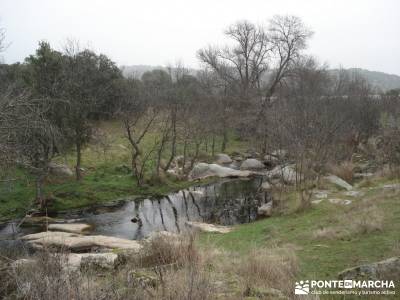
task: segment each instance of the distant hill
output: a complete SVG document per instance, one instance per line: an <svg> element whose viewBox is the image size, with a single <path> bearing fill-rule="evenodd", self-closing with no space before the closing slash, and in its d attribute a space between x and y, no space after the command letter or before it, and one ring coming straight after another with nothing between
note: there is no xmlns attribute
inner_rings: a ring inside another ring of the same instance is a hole
<svg viewBox="0 0 400 300"><path fill-rule="evenodd" d="M358 74L365 78L368 81L375 87L383 91L384 92L393 89L400 89L400 76L392 74L388 74L383 72L371 71L365 69L357 68L350 68L346 70L352 74ZM163 66L139 65L133 65L129 66L120 66L124 76L127 77L133 76L139 78L147 71L151 71L155 69L160 69L167 70L167 68ZM197 70L195 69L189 69L189 72L193 75L195 75ZM338 72L338 69L333 69L330 71L334 74Z"/></svg>
<svg viewBox="0 0 400 300"><path fill-rule="evenodd" d="M140 65L132 65L130 66L121 66L120 69L122 70L123 76L127 77L131 77L140 78L145 72L152 71L156 69L161 69L167 71L168 71L167 67L163 66ZM197 70L195 69L188 69L189 73L189 74L194 75L196 74Z"/></svg>
<svg viewBox="0 0 400 300"><path fill-rule="evenodd" d="M374 71L370 71L365 69L357 68L350 68L345 70L352 74L356 74L360 75L367 80L370 84L379 89L385 92L392 89L400 89L400 76L392 74L388 74L383 72ZM339 71L338 69L334 69L330 71L334 73Z"/></svg>

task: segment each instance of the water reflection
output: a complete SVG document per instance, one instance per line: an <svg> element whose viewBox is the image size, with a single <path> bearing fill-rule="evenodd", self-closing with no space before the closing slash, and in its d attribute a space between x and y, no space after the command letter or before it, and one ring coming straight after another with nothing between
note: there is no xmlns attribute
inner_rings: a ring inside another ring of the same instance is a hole
<svg viewBox="0 0 400 300"><path fill-rule="evenodd" d="M97 214L88 214L83 217L87 222L95 226L94 233L117 236L132 239L142 239L154 231L164 230L174 232L180 232L186 229L186 221L197 221L228 225L251 222L257 218L257 208L268 200L267 195L258 192L261 181L261 177L245 181L241 180L228 180L213 184L183 190L160 199L147 199L135 202L128 202L122 207L112 212Z"/></svg>
<svg viewBox="0 0 400 300"><path fill-rule="evenodd" d="M154 231L164 230L174 232L181 232L187 229L186 221L196 221L228 225L251 222L257 218L257 208L268 201L268 194L260 193L259 188L262 182L262 178L254 178L247 180L238 180L227 179L216 183L195 187L180 191L160 199L146 199L139 201L130 201L120 206L106 210L102 209L77 215L59 216L68 219L79 217L79 221L94 225L94 230L92 234L100 234L131 239L142 239ZM19 234L24 234L44 230L39 228L21 228ZM0 237L4 237L11 233L10 223L6 228L0 229Z"/></svg>

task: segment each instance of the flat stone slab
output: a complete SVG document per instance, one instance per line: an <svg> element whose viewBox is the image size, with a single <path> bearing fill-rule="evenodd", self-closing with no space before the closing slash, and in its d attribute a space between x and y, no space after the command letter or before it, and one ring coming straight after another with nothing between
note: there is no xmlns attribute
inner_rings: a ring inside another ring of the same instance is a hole
<svg viewBox="0 0 400 300"><path fill-rule="evenodd" d="M93 227L91 225L80 223L72 223L70 224L52 224L48 225L48 230L55 231L67 232L72 233L76 233L80 234L81 233L91 231L89 230Z"/></svg>
<svg viewBox="0 0 400 300"><path fill-rule="evenodd" d="M348 205L352 203L352 201L351 200L343 199L328 199L329 202L333 204Z"/></svg>
<svg viewBox="0 0 400 300"><path fill-rule="evenodd" d="M366 178L374 176L374 173L355 173L354 176L354 178Z"/></svg>
<svg viewBox="0 0 400 300"><path fill-rule="evenodd" d="M344 195L352 197L360 197L364 195L364 193L360 191L352 190L354 191L348 191L344 193Z"/></svg>
<svg viewBox="0 0 400 300"><path fill-rule="evenodd" d="M236 170L226 167L221 166L217 164L198 163L194 167L192 171L190 172L189 177L191 180L207 178L208 177L218 177L222 178L227 177L248 177L254 174L250 171L246 171Z"/></svg>
<svg viewBox="0 0 400 300"><path fill-rule="evenodd" d="M52 218L45 216L25 216L22 221L22 225L24 226L28 226L41 225L52 222L55 222L56 220Z"/></svg>
<svg viewBox="0 0 400 300"><path fill-rule="evenodd" d="M314 194L315 198L320 199L324 199L328 198L328 191L324 191L320 190L322 191L315 191Z"/></svg>
<svg viewBox="0 0 400 300"><path fill-rule="evenodd" d="M330 175L325 177L328 181L335 185L347 190L348 191L353 190L353 186L348 183L342 179L335 175Z"/></svg>
<svg viewBox="0 0 400 300"><path fill-rule="evenodd" d="M386 189L400 189L400 184L386 184L388 185L384 185L383 188Z"/></svg>
<svg viewBox="0 0 400 300"><path fill-rule="evenodd" d="M320 199L316 200L312 200L311 203L314 204L318 204L322 202L323 200L324 199Z"/></svg>
<svg viewBox="0 0 400 300"><path fill-rule="evenodd" d="M227 233L233 230L231 229L233 228L226 226L216 225L212 224L197 222L193 222L187 221L186 224L188 227L194 230L203 232L218 233Z"/></svg>
<svg viewBox="0 0 400 300"><path fill-rule="evenodd" d="M21 239L26 241L34 247L39 248L50 247L54 247L68 249L72 251L78 251L89 250L93 248L122 249L126 249L138 251L142 248L142 245L137 241L107 236L99 235L88 236L72 233L51 231L32 234L30 234L23 237Z"/></svg>

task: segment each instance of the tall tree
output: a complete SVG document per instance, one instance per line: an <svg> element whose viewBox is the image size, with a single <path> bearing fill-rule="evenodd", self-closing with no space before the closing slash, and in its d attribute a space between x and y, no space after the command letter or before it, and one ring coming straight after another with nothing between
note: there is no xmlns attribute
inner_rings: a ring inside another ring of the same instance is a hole
<svg viewBox="0 0 400 300"><path fill-rule="evenodd" d="M116 82L123 76L114 62L104 55L98 55L90 50L76 51L76 48L70 48L66 51L63 72L64 78L62 90L62 98L69 102L65 111L67 127L71 129L71 137L75 143L76 157L76 177L79 181L82 177L81 167L82 161L82 150L85 144L91 139L93 132L93 121L102 116L108 116L112 114L115 107L112 100L115 99L117 91Z"/></svg>

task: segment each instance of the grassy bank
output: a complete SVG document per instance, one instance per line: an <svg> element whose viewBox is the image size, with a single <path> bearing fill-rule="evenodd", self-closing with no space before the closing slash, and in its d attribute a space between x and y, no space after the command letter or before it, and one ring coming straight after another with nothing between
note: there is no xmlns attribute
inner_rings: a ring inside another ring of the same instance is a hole
<svg viewBox="0 0 400 300"><path fill-rule="evenodd" d="M66 179L48 178L44 188L44 195L50 199L49 209L57 211L79 208L102 203L128 196L153 196L166 194L193 185L193 182L185 181L179 181L166 177L162 182L150 183L144 186L138 186L135 179L131 175L129 171L130 159L130 150L128 142L125 137L119 121L109 121L99 125L99 136L83 150L82 165L85 169L82 181L78 182L73 178ZM23 169L13 170L9 177L13 180L0 182L0 222L13 218L23 216L30 208L34 207L35 185L34 178ZM245 144L230 134L226 152L245 151ZM73 170L75 163L75 154L72 150L67 155L55 158L56 162L66 164ZM156 135L150 133L143 141L143 149L150 149ZM200 148L202 160L212 160L210 146ZM221 146L222 140L218 139L216 145L217 154ZM153 167L155 161L149 161L149 168ZM182 149L178 149L180 155Z"/></svg>
<svg viewBox="0 0 400 300"><path fill-rule="evenodd" d="M340 271L360 264L377 261L400 254L400 204L400 189L383 188L384 184L394 183L391 181L386 181L379 180L360 190L364 195L357 198L345 196L343 191L334 190L329 197L339 199L351 199L352 203L348 205L333 204L326 200L314 205L309 209L302 212L285 214L247 224L236 226L234 231L224 235L210 234L204 234L201 238L201 245L212 245L220 249L236 252L242 255L255 248L261 249L276 245L280 247L288 247L295 250L300 262L299 279L335 279Z"/></svg>

